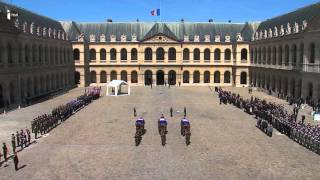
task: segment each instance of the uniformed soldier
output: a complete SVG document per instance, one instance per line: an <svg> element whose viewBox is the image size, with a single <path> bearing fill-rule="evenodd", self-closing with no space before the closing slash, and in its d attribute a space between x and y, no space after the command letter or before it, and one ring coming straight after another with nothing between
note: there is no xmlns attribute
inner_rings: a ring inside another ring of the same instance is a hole
<svg viewBox="0 0 320 180"><path fill-rule="evenodd" d="M26 129L28 142L28 145L30 145L31 141L31 134L29 130L30 129Z"/></svg>
<svg viewBox="0 0 320 180"><path fill-rule="evenodd" d="M17 171L18 170L18 166L19 160L16 152L15 151L13 160L14 162L15 170Z"/></svg>
<svg viewBox="0 0 320 180"><path fill-rule="evenodd" d="M12 144L12 149L14 153L16 149L16 138L14 134L12 134L12 142L11 140Z"/></svg>
<svg viewBox="0 0 320 180"><path fill-rule="evenodd" d="M3 142L3 148L2 146L3 152L3 154L5 162L7 161L8 157L7 158L8 154L8 149L5 142L4 144Z"/></svg>
<svg viewBox="0 0 320 180"><path fill-rule="evenodd" d="M134 106L134 117L136 117L136 108Z"/></svg>
<svg viewBox="0 0 320 180"><path fill-rule="evenodd" d="M188 115L187 114L186 107L184 107L184 116Z"/></svg>
<svg viewBox="0 0 320 180"><path fill-rule="evenodd" d="M17 145L18 148L20 145L20 135L18 131L16 131Z"/></svg>
<svg viewBox="0 0 320 180"><path fill-rule="evenodd" d="M173 117L173 110L171 106L170 111L170 116Z"/></svg>

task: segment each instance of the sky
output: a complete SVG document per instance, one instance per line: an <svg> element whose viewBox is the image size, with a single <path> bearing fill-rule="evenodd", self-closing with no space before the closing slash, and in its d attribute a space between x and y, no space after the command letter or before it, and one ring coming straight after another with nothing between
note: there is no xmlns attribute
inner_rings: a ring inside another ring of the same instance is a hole
<svg viewBox="0 0 320 180"><path fill-rule="evenodd" d="M102 22L108 19L119 22L135 21L137 19L150 22L159 21L175 22L179 21L183 18L185 21L200 22L206 22L211 18L216 22L226 22L230 20L235 23L241 23L249 21L262 21L297 9L318 2L317 0L0 0L19 6L37 13L54 19L63 21L72 20L78 22ZM151 10L156 9L161 8L161 17L157 17L151 16Z"/></svg>

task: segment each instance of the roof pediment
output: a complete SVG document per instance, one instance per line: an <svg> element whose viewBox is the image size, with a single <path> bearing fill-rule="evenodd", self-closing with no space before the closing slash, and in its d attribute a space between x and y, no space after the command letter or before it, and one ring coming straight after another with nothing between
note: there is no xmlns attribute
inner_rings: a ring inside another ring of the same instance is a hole
<svg viewBox="0 0 320 180"><path fill-rule="evenodd" d="M164 43L171 42L179 42L175 39L171 39L173 38L167 36L163 34L159 34L155 35L147 39L144 39L143 42L155 42L160 43L164 42L162 43L166 42Z"/></svg>
<svg viewBox="0 0 320 180"><path fill-rule="evenodd" d="M152 40L155 41L159 41L163 42L163 40L179 41L175 34L171 31L165 23L156 23L148 32L144 37L142 40L143 41L148 41ZM161 38L163 37L164 39Z"/></svg>

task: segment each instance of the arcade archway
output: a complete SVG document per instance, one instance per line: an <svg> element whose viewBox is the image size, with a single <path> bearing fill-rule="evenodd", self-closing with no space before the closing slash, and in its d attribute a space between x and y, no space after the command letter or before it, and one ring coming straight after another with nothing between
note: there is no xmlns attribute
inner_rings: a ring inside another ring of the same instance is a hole
<svg viewBox="0 0 320 180"><path fill-rule="evenodd" d="M169 70L168 77L168 83L171 85L176 85L176 72L172 70L170 72Z"/></svg>
<svg viewBox="0 0 320 180"><path fill-rule="evenodd" d="M144 75L145 85L147 85L147 86L152 84L152 74L153 76L152 71L148 70L146 71L145 71Z"/></svg>

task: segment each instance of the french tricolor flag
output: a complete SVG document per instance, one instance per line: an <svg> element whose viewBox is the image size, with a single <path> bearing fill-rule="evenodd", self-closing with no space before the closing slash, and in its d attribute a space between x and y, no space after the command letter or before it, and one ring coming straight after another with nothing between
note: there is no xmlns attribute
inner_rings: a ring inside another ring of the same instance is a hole
<svg viewBox="0 0 320 180"><path fill-rule="evenodd" d="M152 10L151 13L152 16L160 16L160 9L154 9L156 10Z"/></svg>

